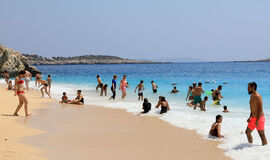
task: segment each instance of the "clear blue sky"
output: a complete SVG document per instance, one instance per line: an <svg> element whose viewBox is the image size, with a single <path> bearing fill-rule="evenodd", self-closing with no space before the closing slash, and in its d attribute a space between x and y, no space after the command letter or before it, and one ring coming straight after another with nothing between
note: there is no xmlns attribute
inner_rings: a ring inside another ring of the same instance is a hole
<svg viewBox="0 0 270 160"><path fill-rule="evenodd" d="M188 57L209 60L242 60L266 58L270 57L270 0L159 0L46 0L0 0L1 9L0 10L0 43L8 47L27 53L31 53L49 57L56 56L71 56L89 54L103 54L120 56L126 58L134 58L141 59L145 58L182 57Z"/></svg>

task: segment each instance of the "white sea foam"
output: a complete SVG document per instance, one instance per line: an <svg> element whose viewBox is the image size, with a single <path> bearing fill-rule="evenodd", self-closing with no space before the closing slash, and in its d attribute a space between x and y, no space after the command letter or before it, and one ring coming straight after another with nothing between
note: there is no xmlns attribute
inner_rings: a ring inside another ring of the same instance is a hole
<svg viewBox="0 0 270 160"><path fill-rule="evenodd" d="M172 110L163 115L159 115L159 109L154 108L157 102L157 95L151 95L147 97L152 104L152 110L144 116L156 116L172 125L188 129L196 130L197 133L201 135L206 139L213 140L208 137L208 133L211 125L215 120L215 116L219 114L223 115L222 129L222 133L226 138L218 140L222 142L218 147L219 147L225 150L225 155L238 160L268 160L270 156L270 146L261 146L261 141L256 131L253 132L254 144L248 144L245 131L247 125L246 121L249 115L249 108L243 108L235 106L229 106L230 113L222 113L222 107L215 107L210 105L211 102L208 102L206 113L198 110L194 110L186 106L186 102L183 100L172 100L168 99ZM136 101L136 94L132 93L128 93L128 97L123 102L118 94L116 100L112 101L108 100L111 94L108 89L108 97L100 97L95 91L95 86L76 85L60 83L58 84L53 84L53 87L51 91L53 97L59 99L61 98L63 92L67 92L70 99L75 98L77 89L82 89L86 104L91 104L100 105L111 108L125 109L128 113L137 114L141 112L142 102ZM269 133L270 129L269 125L270 115L268 111L265 111L266 122L265 125L267 139L270 140ZM34 82L30 82L30 86L34 88ZM1 80L0 83L4 83L4 80Z"/></svg>

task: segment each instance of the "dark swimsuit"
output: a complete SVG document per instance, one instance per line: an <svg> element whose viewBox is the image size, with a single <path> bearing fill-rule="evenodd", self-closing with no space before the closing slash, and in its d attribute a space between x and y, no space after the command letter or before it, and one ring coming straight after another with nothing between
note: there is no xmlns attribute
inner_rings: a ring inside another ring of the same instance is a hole
<svg viewBox="0 0 270 160"><path fill-rule="evenodd" d="M150 111L151 109L151 103L147 102L145 103L143 103L143 110L145 110L141 113L146 113Z"/></svg>
<svg viewBox="0 0 270 160"><path fill-rule="evenodd" d="M84 98L81 98L80 102L83 104L84 104ZM79 100L80 99L78 96L75 98Z"/></svg>
<svg viewBox="0 0 270 160"><path fill-rule="evenodd" d="M210 131L210 135L217 137L218 137L218 128L217 130L218 125L216 125L216 127L212 130ZM215 124L215 123L214 122L214 124Z"/></svg>
<svg viewBox="0 0 270 160"><path fill-rule="evenodd" d="M167 111L167 107L163 106L161 106L161 109L160 114L166 113Z"/></svg>

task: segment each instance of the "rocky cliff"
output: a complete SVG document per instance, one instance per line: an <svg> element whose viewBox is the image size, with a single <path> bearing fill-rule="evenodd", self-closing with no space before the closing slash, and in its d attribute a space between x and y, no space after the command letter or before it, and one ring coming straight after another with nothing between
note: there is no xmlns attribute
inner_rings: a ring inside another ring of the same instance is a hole
<svg viewBox="0 0 270 160"><path fill-rule="evenodd" d="M33 74L31 75L35 75L38 71L37 69L29 64L28 59L19 52L9 48L1 46L1 43L0 45L0 77L3 77L4 74L4 70L7 70L9 73L10 77L14 77L17 76L18 72L22 70L27 70Z"/></svg>
<svg viewBox="0 0 270 160"><path fill-rule="evenodd" d="M149 63L161 63L159 62L148 61L140 60L142 61L137 60L125 59L118 57L114 56L100 55L89 55L70 57L56 57L48 58L36 55L24 54L24 56L28 58L29 63L32 65L54 65L73 64L122 64Z"/></svg>

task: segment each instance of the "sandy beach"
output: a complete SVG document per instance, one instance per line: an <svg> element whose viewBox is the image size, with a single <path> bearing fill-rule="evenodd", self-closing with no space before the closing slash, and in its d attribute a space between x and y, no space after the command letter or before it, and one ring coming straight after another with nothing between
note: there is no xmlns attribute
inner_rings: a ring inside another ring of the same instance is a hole
<svg viewBox="0 0 270 160"><path fill-rule="evenodd" d="M27 93L30 111L33 115L29 118L24 117L24 110L19 111L20 117L11 116L16 108L18 101L16 96L14 96L12 91L7 91L2 85L0 89L0 96L2 100L1 111L1 119L0 123L1 127L0 159L57 159L73 160L76 159L84 160L88 159L105 160L134 159L149 160L153 159L158 160L190 159L194 160L198 159L203 160L216 159L221 160L230 159L224 156L224 151L216 147L220 142L205 140L195 132L173 126L157 118L146 116L133 115L123 110L115 109L110 109L98 106L94 106L86 105L82 106L70 105L60 105L55 99L40 98L40 93L35 90Z"/></svg>

